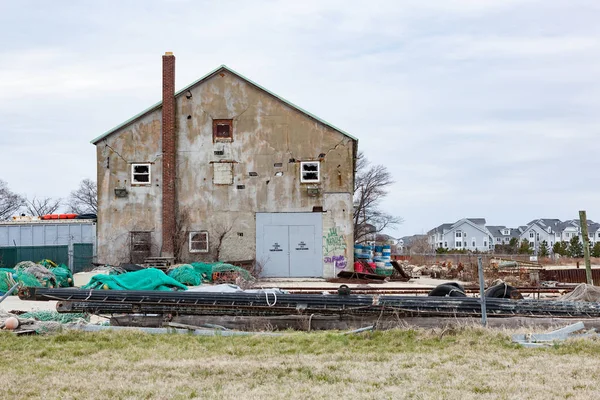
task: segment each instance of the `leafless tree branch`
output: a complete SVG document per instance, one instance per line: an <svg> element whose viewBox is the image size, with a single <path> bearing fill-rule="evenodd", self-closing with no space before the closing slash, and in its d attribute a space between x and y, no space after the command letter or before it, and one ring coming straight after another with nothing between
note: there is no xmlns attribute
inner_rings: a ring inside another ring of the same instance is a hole
<svg viewBox="0 0 600 400"><path fill-rule="evenodd" d="M69 211L78 214L84 214L86 213L97 214L97 183L89 179L85 179L80 182L80 187L76 190L71 192L68 203Z"/></svg>
<svg viewBox="0 0 600 400"><path fill-rule="evenodd" d="M32 200L27 200L25 205L27 212L31 215L40 217L44 215L51 214L58 210L62 204L62 198L54 199L49 197L37 198L34 196Z"/></svg>
<svg viewBox="0 0 600 400"><path fill-rule="evenodd" d="M10 191L6 182L0 179L0 220L5 220L9 219L12 215L18 212L25 203L25 198L17 194Z"/></svg>
<svg viewBox="0 0 600 400"><path fill-rule="evenodd" d="M394 182L391 174L384 165L371 165L362 152L358 152L356 163L357 168L355 180L354 203L354 213L353 217L355 241L359 242L363 241L369 234L377 234L388 228L395 226L403 222L402 218L391 215L379 209L380 201L387 196L389 188Z"/></svg>

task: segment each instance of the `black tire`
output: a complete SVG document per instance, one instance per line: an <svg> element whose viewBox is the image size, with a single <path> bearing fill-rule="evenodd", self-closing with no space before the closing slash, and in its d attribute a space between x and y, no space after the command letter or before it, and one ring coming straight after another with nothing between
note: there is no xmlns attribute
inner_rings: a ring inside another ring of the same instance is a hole
<svg viewBox="0 0 600 400"><path fill-rule="evenodd" d="M427 296L436 297L466 297L466 294L454 285L449 285L443 284L436 287L429 292Z"/></svg>
<svg viewBox="0 0 600 400"><path fill-rule="evenodd" d="M511 299L511 293L516 292L518 293L518 290L514 287L505 283L500 284L496 285L489 288L484 292L485 297L494 298L500 298Z"/></svg>
<svg viewBox="0 0 600 400"><path fill-rule="evenodd" d="M465 291L464 287L460 284L456 282L448 282L443 284L444 285L449 285L454 286L460 290L460 291L465 292Z"/></svg>

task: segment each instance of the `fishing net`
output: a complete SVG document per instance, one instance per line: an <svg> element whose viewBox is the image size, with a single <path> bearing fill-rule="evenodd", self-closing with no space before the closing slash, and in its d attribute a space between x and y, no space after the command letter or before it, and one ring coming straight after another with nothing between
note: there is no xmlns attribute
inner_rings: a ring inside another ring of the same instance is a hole
<svg viewBox="0 0 600 400"><path fill-rule="evenodd" d="M202 277L203 281L209 282L213 282L213 273L229 273L227 272L237 273L238 275L246 280L252 280L254 279L250 273L246 270L240 267L235 266L230 264L218 262L216 263L209 263L195 262L190 264L195 270Z"/></svg>
<svg viewBox="0 0 600 400"><path fill-rule="evenodd" d="M17 283L19 283L21 287L42 287L42 285L36 277L32 275L25 273L19 273L3 271L0 271L0 293L5 293ZM17 295L16 290L12 295Z"/></svg>
<svg viewBox="0 0 600 400"><path fill-rule="evenodd" d="M202 278L200 274L195 270L193 266L185 264L184 265L176 266L169 271L168 276L187 286L197 286L202 284Z"/></svg>
<svg viewBox="0 0 600 400"><path fill-rule="evenodd" d="M35 276L39 282L43 285L41 286L51 288L57 287L57 283L55 275L49 270L45 267L39 264L35 264L22 270L21 274L22 273Z"/></svg>
<svg viewBox="0 0 600 400"><path fill-rule="evenodd" d="M33 311L29 312L19 315L19 319L34 319L38 321L53 321L63 323L81 322L82 320L88 323L90 318L89 315L78 313L58 313L57 311L43 310L38 311Z"/></svg>
<svg viewBox="0 0 600 400"><path fill-rule="evenodd" d="M20 283L20 286L27 287L43 287L43 284L33 275L25 273L18 273L20 274L16 274L16 278L15 278L18 283Z"/></svg>
<svg viewBox="0 0 600 400"><path fill-rule="evenodd" d="M58 287L72 287L74 286L72 273L68 267L63 264L60 265L49 269L55 277L56 282Z"/></svg>
<svg viewBox="0 0 600 400"><path fill-rule="evenodd" d="M203 281L208 282L212 282L212 271L213 265L214 264L210 263L195 262L190 264L194 269L201 277Z"/></svg>
<svg viewBox="0 0 600 400"><path fill-rule="evenodd" d="M188 290L185 285L166 275L163 271L153 268L148 268L143 270L117 275L107 275L101 274L93 276L88 284L82 287L85 289L123 290L156 290L167 291L180 289L181 290Z"/></svg>
<svg viewBox="0 0 600 400"><path fill-rule="evenodd" d="M22 261L18 263L17 263L14 268L15 272L19 273L20 272L24 271L26 268L38 266L36 265L39 265L31 261Z"/></svg>
<svg viewBox="0 0 600 400"><path fill-rule="evenodd" d="M109 275L118 275L127 273L128 271L120 267L116 266L105 265L103 266L99 266L95 268L91 271L89 272L101 274L99 273L101 273Z"/></svg>
<svg viewBox="0 0 600 400"><path fill-rule="evenodd" d="M0 271L0 293L5 293L17 283L14 278L14 274L3 270L4 271Z"/></svg>
<svg viewBox="0 0 600 400"><path fill-rule="evenodd" d="M596 302L600 301L600 288L588 284L582 283L575 288L572 292L568 293L561 297L556 300L558 301L563 301L586 302Z"/></svg>
<svg viewBox="0 0 600 400"><path fill-rule="evenodd" d="M51 260L47 259L45 259L40 261L39 260L38 264L43 266L49 269L57 267L58 265Z"/></svg>

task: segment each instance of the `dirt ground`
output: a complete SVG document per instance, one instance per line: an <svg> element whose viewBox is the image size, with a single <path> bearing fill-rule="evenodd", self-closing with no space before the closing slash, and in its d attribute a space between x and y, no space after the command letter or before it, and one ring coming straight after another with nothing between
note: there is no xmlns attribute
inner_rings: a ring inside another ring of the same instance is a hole
<svg viewBox="0 0 600 400"><path fill-rule="evenodd" d="M461 328L453 330L396 330L355 335L342 335L338 332L320 333L285 333L280 337L197 337L186 335L156 335L116 332L93 333L71 332L48 336L17 337L7 333L0 333L0 355L4 361L2 369L3 398L91 399L227 399L326 399L337 398L370 399L593 399L600 391L600 341L580 340L546 349L523 349L511 343L505 332L472 328Z"/></svg>

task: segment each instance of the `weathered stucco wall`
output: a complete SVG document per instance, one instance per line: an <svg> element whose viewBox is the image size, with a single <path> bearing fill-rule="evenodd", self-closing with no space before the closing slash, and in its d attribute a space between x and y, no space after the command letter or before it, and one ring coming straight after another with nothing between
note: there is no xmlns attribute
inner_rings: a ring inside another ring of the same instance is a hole
<svg viewBox="0 0 600 400"><path fill-rule="evenodd" d="M130 239L130 231L152 231L152 251L156 254L160 251L161 235L160 227L162 194L161 133L161 118L160 109L145 116L135 123L97 143L98 220L98 262L116 264L129 261ZM131 186L131 163L151 163L151 184L147 186ZM115 189L125 189L128 196L120 198L115 195Z"/></svg>
<svg viewBox="0 0 600 400"><path fill-rule="evenodd" d="M330 237L329 242L343 243L345 248L324 247L324 275L331 276L346 263L350 268L352 261L352 199L354 142L344 135L292 108L233 74L223 71L178 97L176 102L177 160L177 199L181 216L179 229L189 231L208 231L211 250L208 254L189 253L186 240L181 257L186 260L215 260L217 249L221 260L248 260L255 258L256 229L255 212L301 212L323 210L324 246L328 246L326 236L333 233L340 236L336 239ZM99 220L99 257L118 257L129 251L127 244L128 232L134 230L153 230L155 243L160 243L161 173L160 154L160 109L98 143ZM319 196L309 197L306 184L300 183L300 161L321 160L321 182L310 187L319 186ZM128 163L152 161L152 187L130 187ZM233 119L233 139L231 143L213 143L213 119ZM233 164L233 185L218 185L213 183L213 163ZM125 180L129 195L126 199L115 198L114 189ZM110 168L106 168L106 158L110 158Z"/></svg>

